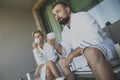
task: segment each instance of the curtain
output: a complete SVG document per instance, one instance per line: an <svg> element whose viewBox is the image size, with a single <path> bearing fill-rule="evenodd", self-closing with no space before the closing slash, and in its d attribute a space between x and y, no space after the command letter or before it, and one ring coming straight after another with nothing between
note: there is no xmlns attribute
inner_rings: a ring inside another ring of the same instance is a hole
<svg viewBox="0 0 120 80"><path fill-rule="evenodd" d="M42 9L42 12L40 9L40 13L43 20L43 22L45 25L45 29L46 33L53 32L51 31L55 32L56 38L57 41L60 42L61 42L61 34L62 28L58 23L58 21L57 23L52 13L52 5L54 4L47 4L47 6Z"/></svg>

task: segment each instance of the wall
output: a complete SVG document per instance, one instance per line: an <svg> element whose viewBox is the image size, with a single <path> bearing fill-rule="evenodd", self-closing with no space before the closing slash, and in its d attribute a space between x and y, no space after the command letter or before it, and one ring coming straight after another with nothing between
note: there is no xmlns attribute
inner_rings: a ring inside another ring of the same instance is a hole
<svg viewBox="0 0 120 80"><path fill-rule="evenodd" d="M19 9L4 7L0 7L0 80L18 80L19 77L25 77L25 73L34 70L35 66L36 66L32 52L32 45L31 47L32 42L31 33L35 28L35 26L33 18L31 11L32 10L27 10Z"/></svg>
<svg viewBox="0 0 120 80"><path fill-rule="evenodd" d="M92 16L96 18L96 19L99 23L102 28L104 27L106 22L109 21L112 23L113 23L119 20L120 18L120 9L119 11L120 7L120 0L103 0L100 4L88 11Z"/></svg>

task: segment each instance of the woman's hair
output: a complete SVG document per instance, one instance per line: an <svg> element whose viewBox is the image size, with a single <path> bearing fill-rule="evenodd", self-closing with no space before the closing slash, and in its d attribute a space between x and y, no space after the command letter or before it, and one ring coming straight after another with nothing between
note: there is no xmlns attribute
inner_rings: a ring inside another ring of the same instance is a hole
<svg viewBox="0 0 120 80"><path fill-rule="evenodd" d="M40 33L44 38L43 32L42 34L42 31L38 30L35 30L32 32L32 36L34 39L34 34L36 33Z"/></svg>
<svg viewBox="0 0 120 80"><path fill-rule="evenodd" d="M59 1L60 2L56 2L53 6L52 9L58 4L60 4L65 7L66 7L70 6L65 2Z"/></svg>

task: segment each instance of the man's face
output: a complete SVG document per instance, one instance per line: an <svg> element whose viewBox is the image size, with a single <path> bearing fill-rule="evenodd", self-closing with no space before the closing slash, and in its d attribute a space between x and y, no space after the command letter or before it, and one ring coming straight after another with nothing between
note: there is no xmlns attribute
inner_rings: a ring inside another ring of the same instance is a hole
<svg viewBox="0 0 120 80"><path fill-rule="evenodd" d="M60 4L58 4L53 8L52 12L55 17L55 19L60 23L58 24L63 24L63 25L67 24L67 23L69 20L70 19L68 14L67 7L64 7Z"/></svg>

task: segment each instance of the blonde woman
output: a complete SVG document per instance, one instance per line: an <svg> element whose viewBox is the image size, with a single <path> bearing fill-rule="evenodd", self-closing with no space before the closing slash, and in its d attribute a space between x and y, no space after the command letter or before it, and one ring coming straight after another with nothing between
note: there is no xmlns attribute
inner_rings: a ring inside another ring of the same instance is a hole
<svg viewBox="0 0 120 80"><path fill-rule="evenodd" d="M34 49L33 48L33 52L37 65L36 69L34 74L35 78L38 78L38 80L54 80L54 78L57 80L64 80L64 77L61 76L61 73L60 73L58 68L56 62L58 58L56 54L56 51L53 46L50 45L46 42L45 41L43 33L39 30L35 30L37 31L33 31L32 36L34 40L33 44L32 45Z"/></svg>

